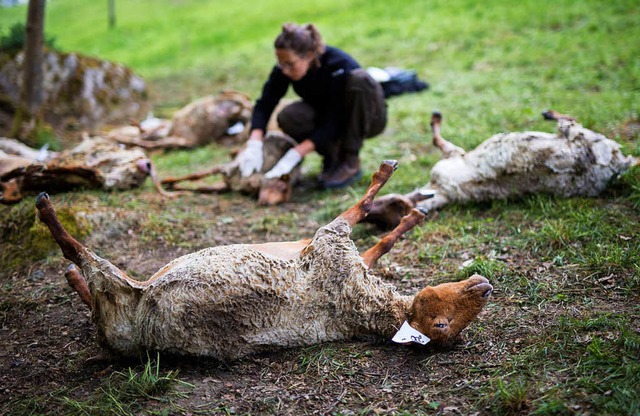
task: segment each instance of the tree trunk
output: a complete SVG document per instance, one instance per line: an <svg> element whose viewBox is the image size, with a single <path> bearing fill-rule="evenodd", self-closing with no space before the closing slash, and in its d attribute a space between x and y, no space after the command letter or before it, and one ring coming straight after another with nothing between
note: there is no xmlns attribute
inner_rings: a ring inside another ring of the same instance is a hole
<svg viewBox="0 0 640 416"><path fill-rule="evenodd" d="M21 103L26 111L32 116L36 115L42 103L43 61L44 27L44 22L45 0L29 0L25 44L25 55L23 67L24 74L21 98Z"/></svg>
<svg viewBox="0 0 640 416"><path fill-rule="evenodd" d="M20 96L19 104L16 109L9 135L21 140L32 147L36 145L36 137L42 121L40 111L43 99L43 55L44 33L44 20L45 0L29 0L25 37L23 71L23 81Z"/></svg>
<svg viewBox="0 0 640 416"><path fill-rule="evenodd" d="M108 0L108 14L109 18L108 19L109 25L109 29L111 29L115 27L116 23L115 4L115 0Z"/></svg>

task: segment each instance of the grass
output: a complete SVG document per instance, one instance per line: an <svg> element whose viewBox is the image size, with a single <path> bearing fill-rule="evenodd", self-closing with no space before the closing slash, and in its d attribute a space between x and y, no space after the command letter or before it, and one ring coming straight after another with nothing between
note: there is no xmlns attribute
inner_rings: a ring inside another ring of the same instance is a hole
<svg viewBox="0 0 640 416"><path fill-rule="evenodd" d="M602 1L541 0L434 1L330 0L293 3L280 0L223 2L152 0L117 2L117 28L108 30L106 2L65 1L47 2L46 31L59 49L95 55L127 64L147 79L157 114L166 116L195 98L231 87L256 98L274 59L271 44L284 21L315 22L328 42L352 53L364 66L397 66L416 70L432 86L426 92L389 99L389 124L382 136L366 141L362 152L364 172L369 173L385 158L397 158L400 167L383 192L407 192L429 181L428 171L439 158L429 140L429 119L433 108L444 112L443 136L468 150L498 132L529 130L554 131L554 126L541 120L540 112L548 107L575 115L584 125L620 142L624 153L640 156L640 132L624 128L640 121L640 57L635 46L640 38L640 4L635 0ZM625 173L602 197L561 199L542 194L517 200L449 207L411 233L381 261L381 267L408 294L424 286L480 273L489 278L497 290L482 319L471 327L461 351L430 357L421 369L426 374L438 373L444 384L432 379L416 397L427 398L397 405L409 413L435 413L450 400L460 404L463 413L486 412L492 414L638 414L640 410L638 333L640 274L640 168ZM369 182L366 177L344 192L308 190L294 195L293 204L281 209L254 208L238 197L206 197L158 203L139 200L151 187L124 193L76 193L60 197L71 215L75 204L117 211L119 216L142 211L129 228L148 247L193 248L237 238L296 239L304 221L324 224L356 200ZM36 228L31 200L0 211L3 248L0 258L4 274L21 273L39 259L59 259L59 253ZM353 369L384 359L372 345L373 356L332 344L301 350L293 365L295 375L334 383L354 377ZM166 397L167 393L143 393L135 385L163 385L157 366L115 373L97 392L101 404L112 395L124 410L133 411L131 398ZM159 171L168 176L189 173L227 160L228 149L212 145L197 149L151 155ZM440 374L442 357L463 353L482 354L482 363ZM15 7L0 12L0 35L7 34L14 23L24 21L26 7ZM360 227L353 232L358 247L367 248L377 239L372 228ZM8 325L20 303L12 297L0 307L3 323ZM221 213L213 219L193 211L193 204L210 204L212 211ZM304 163L310 177L319 170L320 160L315 156ZM68 408L89 409L90 402L69 397ZM74 236L96 233L88 224L77 223ZM375 411L372 404L362 402L355 414ZM45 411L41 403L32 403L36 413ZM227 401L217 411L232 412ZM26 308L41 298L26 298ZM453 390L459 382L472 387ZM280 402L264 405L279 410ZM51 394L59 399L65 392L55 391ZM377 382L384 390L387 378Z"/></svg>
<svg viewBox="0 0 640 416"><path fill-rule="evenodd" d="M99 389L98 395L87 400L76 400L69 397L63 397L62 401L69 414L106 414L133 415L145 408L146 403L151 400L160 403L164 406L171 407L171 399L182 394L174 388L179 387L188 388L193 386L177 378L178 373L173 371L164 374L160 373L160 358L159 353L154 361L149 357L141 369L129 367L125 372L117 371L111 374L104 386Z"/></svg>
<svg viewBox="0 0 640 416"><path fill-rule="evenodd" d="M575 395L587 395L589 404L608 414L635 414L640 410L637 398L640 391L639 366L638 362L640 336L631 328L629 318L617 314L603 313L580 319L563 318L544 331L543 342L533 344L503 366L509 376L499 376L492 380L494 384L487 389L489 405L494 414L512 414L524 408L535 410L533 414L556 414L571 413L567 404L581 399ZM546 376L557 380L550 386ZM584 411L580 406L574 406L573 410ZM559 374L557 366L562 367Z"/></svg>
<svg viewBox="0 0 640 416"><path fill-rule="evenodd" d="M305 347L299 354L299 363L296 371L307 374L312 374L322 380L329 380L337 378L341 376L350 374L350 370L354 367L352 362L371 357L371 351L357 352L353 351L347 348L337 348L330 346L320 346Z"/></svg>
<svg viewBox="0 0 640 416"><path fill-rule="evenodd" d="M174 398L184 397L185 391L195 387L179 379L177 371L161 372L160 367L160 354L154 359L148 357L142 365L135 367L129 367L124 371L115 371L107 378L91 397L80 399L74 398L77 394L73 389L63 388L42 397L24 398L11 409L14 414L41 414L48 413L54 406L65 415L109 415L132 416L146 409L147 415L152 405L154 414L173 414L182 410L173 403Z"/></svg>
<svg viewBox="0 0 640 416"><path fill-rule="evenodd" d="M139 0L118 4L118 22L114 31L107 28L106 1L86 5L72 1L47 4L46 28L63 50L80 51L125 63L150 80L161 104L184 103L206 91L213 93L220 88L236 88L256 97L273 61L271 43L282 21L315 21L328 42L352 52L364 65L410 67L433 85L430 93L391 102L396 127L402 128L401 142L420 134L425 128L425 117L434 107L442 110L447 118L446 132L460 144L472 147L491 134L501 131L544 126L536 117L543 108L554 107L571 111L586 124L603 132L624 120L638 115L638 57L628 45L640 35L637 25L638 7L632 0L618 1L603 8L598 1L524 1L514 8L510 2L494 0L477 4L469 1L437 2L406 1L401 6L383 1L319 1L292 6L289 2L272 0L248 7L245 3L189 2ZM0 29L7 34L13 23L24 20L25 7L2 10Z"/></svg>

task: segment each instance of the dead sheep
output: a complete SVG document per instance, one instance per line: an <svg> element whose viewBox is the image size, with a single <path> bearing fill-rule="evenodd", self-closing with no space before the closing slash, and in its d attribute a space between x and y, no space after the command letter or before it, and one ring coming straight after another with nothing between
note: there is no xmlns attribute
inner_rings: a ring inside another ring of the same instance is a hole
<svg viewBox="0 0 640 416"><path fill-rule="evenodd" d="M209 248L180 257L163 267L145 282L137 281L75 240L60 224L47 194L40 194L36 203L40 218L48 227L66 258L72 261L80 270L71 267L67 273L71 284L90 307L101 342L115 352L129 357L145 350L156 350L175 354L213 357L220 360L232 360L247 355L286 347L303 346L373 334L403 342L414 340L421 343L448 344L475 319L487 302L493 289L486 278L476 275L462 281L425 288L414 296L403 296L371 272L372 265L389 250L401 235L410 230L425 217L417 208L403 218L398 227L361 256L350 237L351 228L366 216L377 193L398 166L394 161L385 161L374 174L371 184L362 199L327 225L322 227L308 240L259 244L241 244Z"/></svg>
<svg viewBox="0 0 640 416"><path fill-rule="evenodd" d="M441 113L433 113L432 120L433 142L442 152L444 158L433 166L430 176L430 182L422 188L405 195L391 194L377 199L366 221L376 223L384 227L393 227L399 222L401 217L417 206L429 211L439 209L449 204L485 201L518 197L526 194L545 193L566 197L579 196L595 197L606 188L610 181L638 162L633 156L623 156L618 143L581 126L573 117L550 110L542 114L546 119L557 120L557 134L533 131L505 133L494 135L469 152L445 140L440 134L442 119Z"/></svg>
<svg viewBox="0 0 640 416"><path fill-rule="evenodd" d="M59 192L77 189L127 190L141 186L149 175L159 191L164 195L170 195L161 188L151 160L139 149L130 149L99 136L91 137L84 135L83 141L74 148L57 153L49 153L30 148L12 139L0 139L0 202L7 204L19 202L25 192L39 192L45 190L52 192Z"/></svg>
<svg viewBox="0 0 640 416"><path fill-rule="evenodd" d="M247 95L236 91L227 90L216 96L205 96L176 111L171 120L152 118L136 124L113 129L106 135L110 139L129 146L137 146L147 149L160 149L193 148L216 142L230 141L237 143L247 139L250 118L253 105Z"/></svg>
<svg viewBox="0 0 640 416"><path fill-rule="evenodd" d="M161 183L170 190L183 192L188 191L203 193L237 192L258 198L258 205L274 206L289 201L292 195L293 187L299 179L301 168L300 164L293 169L290 173L281 177L268 179L264 178L264 173L268 172L280 159L287 151L296 145L295 140L278 130L268 132L265 136L263 143L263 165L261 171L242 177L237 159L199 172L179 177L169 177L162 179ZM198 181L213 175L220 175L222 180L210 185L198 185ZM196 182L196 185L180 185L185 182Z"/></svg>

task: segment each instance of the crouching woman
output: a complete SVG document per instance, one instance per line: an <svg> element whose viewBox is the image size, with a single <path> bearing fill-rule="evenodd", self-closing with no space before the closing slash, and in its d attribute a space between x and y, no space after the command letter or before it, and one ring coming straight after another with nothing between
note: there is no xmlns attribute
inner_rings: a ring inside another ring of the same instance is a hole
<svg viewBox="0 0 640 416"><path fill-rule="evenodd" d="M340 49L324 44L320 34L313 24L301 25L286 23L274 43L277 62L263 87L261 96L254 107L250 137L244 150L238 156L242 176L248 176L262 168L262 142L268 121L277 105L291 85L301 99L285 107L278 115L277 120L280 128L298 143L266 174L266 178L275 178L289 173L309 152L316 151L323 157L323 168L319 179L322 185L328 188L340 188L350 184L361 177L359 154L364 139L376 136L385 129L387 117L386 104L381 86L368 75L352 57Z"/></svg>

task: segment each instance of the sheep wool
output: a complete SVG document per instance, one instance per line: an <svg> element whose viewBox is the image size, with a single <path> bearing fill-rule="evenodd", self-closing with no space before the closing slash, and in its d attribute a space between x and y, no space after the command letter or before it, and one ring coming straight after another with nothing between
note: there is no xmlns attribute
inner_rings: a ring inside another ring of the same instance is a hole
<svg viewBox="0 0 640 416"><path fill-rule="evenodd" d="M438 208L449 203L502 199L529 193L546 192L567 197L579 195L596 196L604 190L611 179L627 169L634 163L634 157L622 155L619 144L603 135L584 128L574 121L558 120L558 134L539 132L519 132L494 135L469 152L444 159L435 164L431 172L431 182L426 186L438 192L435 198L418 204L428 209Z"/></svg>
<svg viewBox="0 0 640 416"><path fill-rule="evenodd" d="M123 355L134 355L142 349L167 351L172 353L215 357L221 360L230 360L249 354L285 347L308 345L373 333L390 337L402 323L413 297L399 295L393 286L383 282L368 270L349 236L351 229L344 219L338 219L319 229L311 242L296 259L286 260L264 253L247 245L234 245L211 248L183 256L169 263L146 282L138 283L126 277L110 275L113 271L104 260L80 265L99 307L94 310L94 318L103 342ZM106 271L97 271L96 266Z"/></svg>

